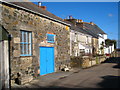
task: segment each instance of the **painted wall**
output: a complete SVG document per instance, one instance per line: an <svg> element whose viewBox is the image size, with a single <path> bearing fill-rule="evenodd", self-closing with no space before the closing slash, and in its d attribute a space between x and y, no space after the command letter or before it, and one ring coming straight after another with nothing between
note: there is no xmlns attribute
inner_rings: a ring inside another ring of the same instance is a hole
<svg viewBox="0 0 120 90"><path fill-rule="evenodd" d="M84 53L88 53L86 54L91 53L92 55L92 37L88 35L84 34L74 30L71 30L70 33L70 55L73 56L80 56L81 55L81 51L84 51Z"/></svg>

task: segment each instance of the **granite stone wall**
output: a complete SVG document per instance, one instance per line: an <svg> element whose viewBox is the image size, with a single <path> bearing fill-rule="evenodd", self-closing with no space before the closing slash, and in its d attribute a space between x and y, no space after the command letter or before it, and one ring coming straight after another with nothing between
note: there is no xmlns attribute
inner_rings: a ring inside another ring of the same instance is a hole
<svg viewBox="0 0 120 90"><path fill-rule="evenodd" d="M23 84L32 80L33 78L38 76L40 71L40 67L39 62L40 62L39 58L40 58L39 48L40 46L53 47L55 48L55 71L59 71L63 67L66 65L70 66L69 65L70 57L70 42L69 33L69 29L70 28L66 29L66 26L57 22L50 20L47 19L29 12L10 6L6 5L2 5L0 4L2 10L1 15L2 15L0 23L12 36L12 40L10 42L10 52L11 70L11 81L13 85L15 82L19 84ZM31 31L32 33L32 56L20 56L20 30ZM55 43L51 44L52 43L47 43L46 38L46 34L48 33L53 33L56 35L55 39Z"/></svg>

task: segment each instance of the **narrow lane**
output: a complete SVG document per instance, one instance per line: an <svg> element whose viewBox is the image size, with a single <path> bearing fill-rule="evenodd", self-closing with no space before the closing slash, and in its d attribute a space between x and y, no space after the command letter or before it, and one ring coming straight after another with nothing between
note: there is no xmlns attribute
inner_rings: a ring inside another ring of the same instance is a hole
<svg viewBox="0 0 120 90"><path fill-rule="evenodd" d="M120 84L120 76L119 74L120 70L119 70L120 68L118 67L116 66L118 66L118 62L120 62L120 58L112 58L108 60L104 63L100 65L87 69L85 69L77 73L73 73L73 74L65 78L61 79L58 80L52 83L51 84L49 87L56 87L71 88L118 88Z"/></svg>
<svg viewBox="0 0 120 90"><path fill-rule="evenodd" d="M103 63L92 67L90 68L81 70L73 73L69 72L63 72L47 75L43 77L37 78L39 79L34 80L30 83L29 84L21 85L15 88L120 88L120 57L113 57L115 58L111 58L107 60ZM63 77L59 78L57 77L60 77L60 75Z"/></svg>

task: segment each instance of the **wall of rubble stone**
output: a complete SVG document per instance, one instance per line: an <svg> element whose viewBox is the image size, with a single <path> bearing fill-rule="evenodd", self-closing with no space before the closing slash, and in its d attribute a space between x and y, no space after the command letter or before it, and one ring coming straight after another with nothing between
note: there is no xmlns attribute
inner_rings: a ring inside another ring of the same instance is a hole
<svg viewBox="0 0 120 90"><path fill-rule="evenodd" d="M106 57L104 56L98 56L94 57L86 56L79 56L75 57L71 57L71 66L73 69L76 68L88 68L101 63L105 61L106 59Z"/></svg>
<svg viewBox="0 0 120 90"><path fill-rule="evenodd" d="M87 68L101 63L105 61L106 60L105 56L100 56L94 57L84 56L86 57L82 57L82 68Z"/></svg>
<svg viewBox="0 0 120 90"><path fill-rule="evenodd" d="M41 46L54 47L55 49L55 71L57 71L59 70L66 65L69 65L70 56L69 47L70 49L69 29L70 28L66 29L66 26L57 22L52 21L34 14L27 12L21 9L18 9L14 7L5 5L2 5L2 13L1 11L2 16L1 18L2 20L0 22L7 31L12 35L12 39L10 43L10 48L11 74L12 83L17 82L18 78L19 79L23 82L20 82L23 84L28 81L24 81L26 80L30 81L33 77L37 77L39 74L39 54L39 47ZM20 56L20 30L32 31L32 56ZM53 33L56 35L56 39L54 44L47 43L46 40L46 33L49 33L47 32ZM1 7L1 3L0 5Z"/></svg>

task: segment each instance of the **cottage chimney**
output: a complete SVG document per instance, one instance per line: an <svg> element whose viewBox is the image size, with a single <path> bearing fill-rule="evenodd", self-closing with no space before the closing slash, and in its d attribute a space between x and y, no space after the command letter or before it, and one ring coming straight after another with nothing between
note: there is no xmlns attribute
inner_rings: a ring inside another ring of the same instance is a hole
<svg viewBox="0 0 120 90"><path fill-rule="evenodd" d="M42 6L42 2L38 2L38 7L43 8L41 9L46 10L46 6Z"/></svg>
<svg viewBox="0 0 120 90"><path fill-rule="evenodd" d="M79 23L83 22L83 20L79 20Z"/></svg>
<svg viewBox="0 0 120 90"><path fill-rule="evenodd" d="M73 19L72 14L71 16L70 14L69 19Z"/></svg>
<svg viewBox="0 0 120 90"><path fill-rule="evenodd" d="M38 4L38 6L42 6L42 2L39 1Z"/></svg>
<svg viewBox="0 0 120 90"><path fill-rule="evenodd" d="M80 21L79 19L77 23L76 21L76 25L82 28L83 28L83 20L80 19Z"/></svg>
<svg viewBox="0 0 120 90"><path fill-rule="evenodd" d="M94 23L92 22L89 23L92 25L94 25Z"/></svg>

